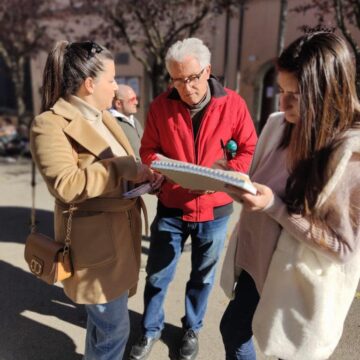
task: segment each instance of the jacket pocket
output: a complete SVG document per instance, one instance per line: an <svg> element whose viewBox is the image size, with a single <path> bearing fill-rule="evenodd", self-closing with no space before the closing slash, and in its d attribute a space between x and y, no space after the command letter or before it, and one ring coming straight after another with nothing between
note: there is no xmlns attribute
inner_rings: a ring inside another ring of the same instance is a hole
<svg viewBox="0 0 360 360"><path fill-rule="evenodd" d="M116 254L110 218L107 213L102 213L94 215L88 216L73 217L71 232L71 251L73 263L75 270L78 270L86 268L92 268L103 265L114 260L116 258Z"/></svg>

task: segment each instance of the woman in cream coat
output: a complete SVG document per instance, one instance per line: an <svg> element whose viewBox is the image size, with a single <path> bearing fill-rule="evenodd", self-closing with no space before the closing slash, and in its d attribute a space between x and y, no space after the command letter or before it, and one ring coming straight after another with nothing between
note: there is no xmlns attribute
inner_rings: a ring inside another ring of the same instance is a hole
<svg viewBox="0 0 360 360"><path fill-rule="evenodd" d="M344 40L331 32L321 31L307 34L296 40L285 49L277 61L281 113L272 114L269 119L259 139L250 171L250 175L258 191L255 196L233 187L227 188L234 199L243 203L244 209L241 214L235 241L235 247L230 272L224 265L223 278L236 280L236 287L230 282L234 297L227 307L221 321L220 328L226 352L226 360L256 360L252 337L254 329L260 347L269 355L288 360L301 359L327 359L336 346L341 334L343 321L347 311L345 291L339 291L344 296L338 304L331 292L323 294L326 269L320 266L316 267L317 275L323 271L324 275L318 282L304 281L306 275L310 279L309 270L304 277L299 270L292 280L294 286L302 289L302 299L295 299L307 309L305 315L298 312L289 287L287 296L276 290L279 283L288 284L285 280L290 272L290 266L270 286L271 295L266 298L273 255L279 248L290 259L292 248L311 255L314 263L325 264L338 264L345 283L343 289L353 298L360 275L360 191L360 105L355 86L355 69L352 57ZM260 299L269 317L276 313L266 325L264 321L256 327L253 318ZM260 325L263 330L269 323L269 336L265 339L258 330ZM331 289L338 289L333 271ZM286 233L288 248L284 251L283 242ZM326 322L314 321L323 318L321 314L327 314ZM328 312L334 304L338 305L335 312ZM326 297L326 305L319 300L321 296ZM268 344L274 345L270 352L267 348ZM279 331L279 322L284 332Z"/></svg>
<svg viewBox="0 0 360 360"><path fill-rule="evenodd" d="M74 302L84 304L88 314L85 359L108 360L122 359L129 332L127 301L129 291L136 288L140 264L141 236L140 199L125 200L121 195L132 182L152 181L155 189L160 185L161 178L144 165L135 161L133 151L126 137L114 118L105 110L110 107L117 85L115 81L115 67L112 55L109 51L93 42L71 43L60 41L49 54L44 72L42 102L42 113L35 118L31 130L31 151L37 166L55 200L55 240L63 242L65 238L69 204L74 204L75 208L71 229L71 251L75 274L63 282L65 294Z"/></svg>

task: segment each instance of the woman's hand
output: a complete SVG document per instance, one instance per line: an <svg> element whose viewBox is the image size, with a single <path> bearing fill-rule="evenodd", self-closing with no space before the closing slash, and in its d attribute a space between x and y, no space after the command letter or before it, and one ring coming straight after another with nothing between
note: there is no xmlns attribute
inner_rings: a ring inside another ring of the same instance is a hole
<svg viewBox="0 0 360 360"><path fill-rule="evenodd" d="M142 183L148 181L152 183L155 181L155 173L150 168L150 167L140 162L137 162L137 173L135 178L131 180L134 181L136 183Z"/></svg>
<svg viewBox="0 0 360 360"><path fill-rule="evenodd" d="M136 183L150 182L151 184L152 189L151 194L155 194L159 191L162 184L164 180L164 176L159 173L154 171L149 167L146 165L139 162L137 164L137 176L133 181Z"/></svg>
<svg viewBox="0 0 360 360"><path fill-rule="evenodd" d="M243 203L246 210L253 211L260 211L264 209L273 201L274 195L272 190L268 187L264 185L256 183L253 183L257 190L257 195L250 194L250 193L240 189L240 188L229 185L226 185L226 192L236 201Z"/></svg>
<svg viewBox="0 0 360 360"><path fill-rule="evenodd" d="M154 173L154 180L151 184L152 188L152 190L151 194L155 194L159 192L161 186L165 178L162 174L155 172Z"/></svg>

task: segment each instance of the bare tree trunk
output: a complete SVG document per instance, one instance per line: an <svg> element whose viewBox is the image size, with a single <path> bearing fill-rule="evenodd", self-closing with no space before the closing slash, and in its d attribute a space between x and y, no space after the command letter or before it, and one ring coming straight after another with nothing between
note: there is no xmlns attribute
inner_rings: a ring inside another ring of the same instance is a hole
<svg viewBox="0 0 360 360"><path fill-rule="evenodd" d="M229 8L226 12L226 24L225 35L224 44L225 42L224 48L224 52L223 71L223 75L224 79L223 82L224 86L227 86L227 82L228 62L228 58L229 44L230 24L230 12Z"/></svg>
<svg viewBox="0 0 360 360"><path fill-rule="evenodd" d="M288 0L280 0L280 7L279 26L278 36L277 51L277 56L279 56L283 50L284 49L286 22L288 10Z"/></svg>
<svg viewBox="0 0 360 360"><path fill-rule="evenodd" d="M238 50L237 54L236 73L236 92L240 94L241 78L241 66L242 48L243 34L244 16L245 8L245 4L247 0L239 0L239 16L238 37Z"/></svg>
<svg viewBox="0 0 360 360"><path fill-rule="evenodd" d="M280 0L279 26L278 35L277 47L276 54L277 58L280 55L284 48L285 38L286 22L288 11L288 0ZM273 111L276 111L278 106L278 97L275 91L273 93ZM276 80L276 76L275 76L273 81L273 89L275 90L277 86Z"/></svg>
<svg viewBox="0 0 360 360"><path fill-rule="evenodd" d="M19 58L15 59L14 58L11 64L11 78L14 85L16 100L16 111L18 119L19 124L23 123L26 109L24 98L25 94L24 93L24 78L25 78L24 74L25 68L24 69L25 59L22 57Z"/></svg>
<svg viewBox="0 0 360 360"><path fill-rule="evenodd" d="M341 31L353 50L356 60L356 85L358 96L360 96L360 48L357 42L348 28L346 24L343 4L341 0L333 0L333 5L335 9L336 20L337 24ZM355 18L357 19L357 27L360 28L360 23L359 18ZM360 1L358 0L356 5L352 5L355 6L360 7Z"/></svg>
<svg viewBox="0 0 360 360"><path fill-rule="evenodd" d="M167 86L168 85L166 80L167 74L166 68L164 68L164 64L156 63L155 62L152 66L151 73L148 73L149 76L152 83L152 93L153 97L151 98L154 98L159 95L166 90Z"/></svg>

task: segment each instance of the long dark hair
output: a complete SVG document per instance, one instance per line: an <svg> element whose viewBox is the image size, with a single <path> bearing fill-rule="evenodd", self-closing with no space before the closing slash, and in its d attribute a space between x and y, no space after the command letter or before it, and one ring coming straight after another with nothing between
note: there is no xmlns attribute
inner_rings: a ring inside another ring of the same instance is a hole
<svg viewBox="0 0 360 360"><path fill-rule="evenodd" d="M105 48L91 41L70 43L66 41L59 41L50 52L47 59L43 74L42 99L41 111L45 111L50 109L60 97L67 99L70 95L75 94L80 87L84 80L88 77L96 78L99 73L104 70L103 61L105 59L113 60L112 54Z"/></svg>
<svg viewBox="0 0 360 360"><path fill-rule="evenodd" d="M296 124L287 124L281 145L288 148L288 161L290 172L286 187L285 200L289 212L317 217L316 203L319 196L328 179L327 166L330 155L341 142L341 135L348 129L359 125L359 116L360 108L355 85L355 67L350 53L343 39L331 32L319 31L300 37L287 47L278 59L277 64L278 71L288 72L296 76L299 85L300 99L300 121Z"/></svg>

